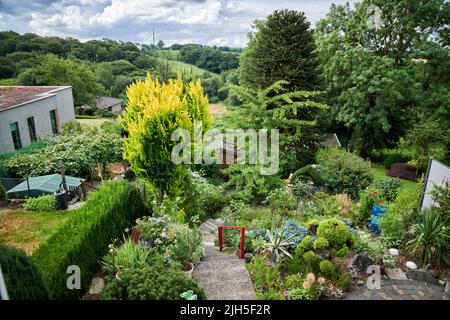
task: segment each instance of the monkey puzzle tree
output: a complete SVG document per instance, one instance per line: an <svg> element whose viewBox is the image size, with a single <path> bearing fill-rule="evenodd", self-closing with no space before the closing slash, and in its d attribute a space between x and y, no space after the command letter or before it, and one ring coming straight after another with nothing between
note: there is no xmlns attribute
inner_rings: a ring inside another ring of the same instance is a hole
<svg viewBox="0 0 450 320"><path fill-rule="evenodd" d="M186 129L192 133L194 126L194 121L201 121L203 130L209 129L211 120L208 109L208 101L199 82L184 84L180 77L176 80L170 80L166 85L154 80L148 75L144 82L139 81L131 85L127 90L128 102L127 112L120 119L120 123L128 135L124 140L124 159L128 160L136 174L154 184L159 190L159 201L163 200L165 195L177 195L181 187L187 170L184 166L173 162L171 158L172 149L178 142L171 140L172 133L177 129Z"/></svg>
<svg viewBox="0 0 450 320"><path fill-rule="evenodd" d="M291 91L298 90L320 90L320 78L319 63L316 56L313 32L307 19L303 12L292 10L277 10L271 14L264 20L255 20L254 25L255 32L249 34L249 42L247 47L241 55L239 71L241 82L244 86L254 89L263 89L267 88L277 81L282 80L288 81L287 89Z"/></svg>

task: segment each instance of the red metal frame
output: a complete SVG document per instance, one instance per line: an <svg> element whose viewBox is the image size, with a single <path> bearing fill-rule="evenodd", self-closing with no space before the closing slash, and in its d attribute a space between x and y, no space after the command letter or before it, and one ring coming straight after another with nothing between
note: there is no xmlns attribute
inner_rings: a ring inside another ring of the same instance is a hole
<svg viewBox="0 0 450 320"><path fill-rule="evenodd" d="M139 243L140 233L139 229L136 228L138 227L133 227L132 230L132 237L134 244L138 244Z"/></svg>
<svg viewBox="0 0 450 320"><path fill-rule="evenodd" d="M246 227L244 226L225 226L219 225L218 230L219 250L222 251L223 249L223 229L240 229L240 234L241 232L240 239L240 259L244 258L244 251L245 237L245 233Z"/></svg>

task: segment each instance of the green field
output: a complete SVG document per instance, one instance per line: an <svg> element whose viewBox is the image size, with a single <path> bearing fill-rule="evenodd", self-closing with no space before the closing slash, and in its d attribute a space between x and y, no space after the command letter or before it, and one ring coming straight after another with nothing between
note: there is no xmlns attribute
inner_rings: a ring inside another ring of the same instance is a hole
<svg viewBox="0 0 450 320"><path fill-rule="evenodd" d="M172 60L169 60L169 64L172 70L177 73L183 71L188 71L186 72L192 71L192 72L194 76L199 76L203 75L206 71L206 73L210 73L209 71L199 68L193 65L184 63L184 62Z"/></svg>

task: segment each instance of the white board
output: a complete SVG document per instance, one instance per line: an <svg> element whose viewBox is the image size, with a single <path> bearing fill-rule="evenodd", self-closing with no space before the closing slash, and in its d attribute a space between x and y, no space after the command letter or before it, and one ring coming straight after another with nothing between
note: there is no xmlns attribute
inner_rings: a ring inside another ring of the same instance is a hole
<svg viewBox="0 0 450 320"><path fill-rule="evenodd" d="M444 164L434 159L430 159L427 171L426 181L425 181L421 204L422 209L426 208L430 208L434 203L430 193L433 189L435 185L439 186L443 186L445 182L450 182L450 168Z"/></svg>

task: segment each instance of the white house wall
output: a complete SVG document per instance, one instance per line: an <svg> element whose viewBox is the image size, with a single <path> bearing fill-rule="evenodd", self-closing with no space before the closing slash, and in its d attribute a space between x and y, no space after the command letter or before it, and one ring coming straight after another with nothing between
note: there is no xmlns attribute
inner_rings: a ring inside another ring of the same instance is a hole
<svg viewBox="0 0 450 320"><path fill-rule="evenodd" d="M34 117L36 133L38 139L47 136L52 135L52 130L50 116L50 110L57 109L58 121L59 127L67 122L75 120L75 115L73 97L71 88L65 88L54 93L54 95L32 102L15 107L6 110L0 111L0 153L10 152L15 150L10 129L10 123L18 122L19 130L22 146L25 147L31 143L27 120L30 117Z"/></svg>

